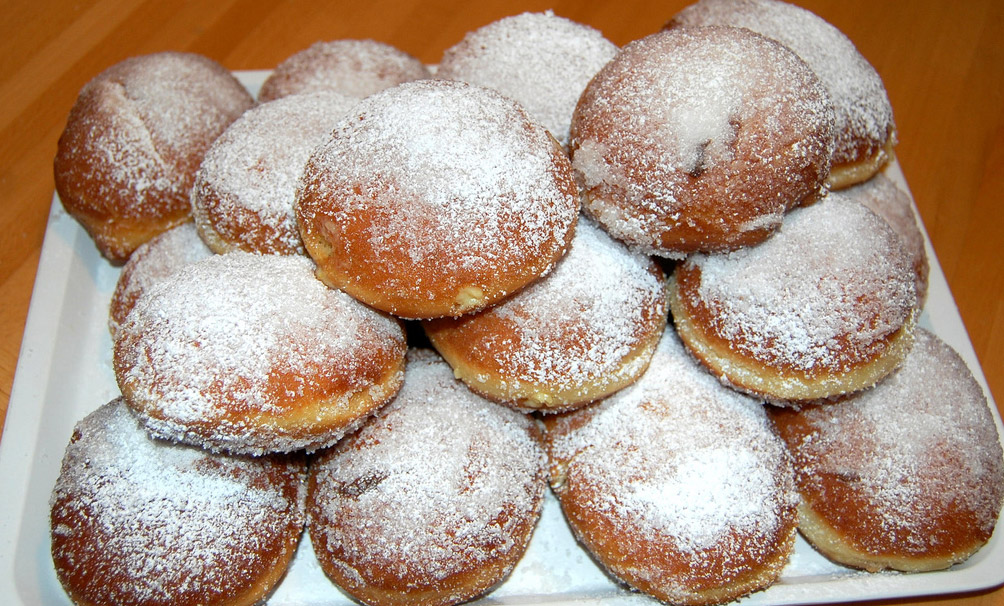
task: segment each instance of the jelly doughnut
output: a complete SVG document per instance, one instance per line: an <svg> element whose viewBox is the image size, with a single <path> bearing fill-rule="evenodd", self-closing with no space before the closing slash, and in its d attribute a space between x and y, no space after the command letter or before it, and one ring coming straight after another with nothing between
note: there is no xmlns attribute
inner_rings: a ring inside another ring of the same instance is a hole
<svg viewBox="0 0 1004 606"><path fill-rule="evenodd" d="M747 28L778 41L791 49L811 67L826 88L833 105L835 120L835 139L831 171L826 184L833 189L838 189L867 180L884 166L893 155L893 148L896 142L892 109L883 82L874 68L861 54L849 38L828 22L806 9L778 0L702 0L685 8L668 25L726 25Z"/></svg>
<svg viewBox="0 0 1004 606"><path fill-rule="evenodd" d="M568 248L579 212L579 195L570 164L560 145L515 102L495 91L455 81L426 80L402 84L362 100L308 161L297 200L297 219L306 250L318 265L317 277L378 309L403 317L415 319L460 315L482 309L515 292L546 273Z"/></svg>
<svg viewBox="0 0 1004 606"><path fill-rule="evenodd" d="M800 410L772 409L772 421L793 455L802 503L799 510L801 532L820 552L840 563L873 571L888 569L913 572L943 569L966 560L990 539L1004 502L1004 454L984 392L960 357L951 347L926 330L918 329L915 343L901 369L874 388L836 404L807 407Z"/></svg>
<svg viewBox="0 0 1004 606"><path fill-rule="evenodd" d="M503 18L466 34L463 40L445 51L436 71L436 77L463 81L497 90L517 101L563 145L567 144L571 116L580 95L589 81L617 52L618 48L595 29L548 12L527 13Z"/></svg>
<svg viewBox="0 0 1004 606"><path fill-rule="evenodd" d="M786 211L818 195L829 172L833 140L833 111L823 86L804 62L782 45L745 29L711 26L670 28L629 44L591 80L580 98L572 119L570 151L574 166L584 185L584 209L614 236L645 252L675 259L696 251L714 252L735 249L765 240L778 228Z"/></svg>
<svg viewBox="0 0 1004 606"><path fill-rule="evenodd" d="M262 104L248 111L226 129L208 150L197 174L192 195L193 216L201 236L216 253L224 253L234 249L270 254L305 254L293 210L299 179L307 160L315 147L326 141L333 127L358 101L354 98L328 91L293 95Z"/></svg>
<svg viewBox="0 0 1004 606"><path fill-rule="evenodd" d="M247 606L259 603L279 582L292 559L304 527L304 487L306 468L302 457L271 456L256 459L212 454L200 449L150 439L120 397L96 410L77 424L65 452L50 502L51 554L58 579L74 603L95 606L142 604L146 606Z"/></svg>
<svg viewBox="0 0 1004 606"><path fill-rule="evenodd" d="M547 276L501 303L486 310L458 318L443 318L423 323L432 344L452 366L457 377L486 397L521 408L553 412L577 407L607 395L634 381L646 368L666 324L668 309L663 271L651 258L629 251L587 219L580 219L570 250Z"/></svg>
<svg viewBox="0 0 1004 606"><path fill-rule="evenodd" d="M404 333L400 323L315 280L311 260L299 255L261 255L237 251L209 258L188 266L151 287L140 298L115 336L113 361L117 382L127 401L154 435L216 450L242 454L313 450L333 444L394 396L402 379L405 350Z"/></svg>
<svg viewBox="0 0 1004 606"><path fill-rule="evenodd" d="M322 91L332 91L359 99L404 82L432 77L427 67L416 58L386 43L367 39L343 39L318 42L292 55L280 63L265 80L258 94L258 102L265 102L294 94Z"/></svg>
<svg viewBox="0 0 1004 606"><path fill-rule="evenodd" d="M546 418L552 485L574 534L607 571L630 586L668 604L701 605L728 602L769 586L778 578L795 545L798 498L790 459L779 439L772 432L761 402L725 387L690 358L671 329L661 341L647 372L635 383L594 405Z"/></svg>
<svg viewBox="0 0 1004 606"><path fill-rule="evenodd" d="M64 207L89 233L101 253L113 263L123 263L136 247L156 235L189 219L191 212L189 196L199 164L210 145L227 126L253 104L253 98L224 67L205 57L190 53L166 52L128 58L100 73L83 87L68 117L66 126L60 137L54 163L55 188Z"/></svg>
<svg viewBox="0 0 1004 606"><path fill-rule="evenodd" d="M307 496L308 525L313 548L325 573L340 587L362 603L374 606L422 605L439 606L461 603L488 592L505 578L524 554L539 514L546 485L546 459L537 428L529 417L476 396L452 376L450 368L431 350L411 350L404 383L398 396L357 432L317 458L311 465Z"/></svg>
<svg viewBox="0 0 1004 606"><path fill-rule="evenodd" d="M731 385L778 403L832 398L873 385L900 365L912 342L913 325L918 314L912 263L901 241L889 225L861 204L827 199L791 212L777 235L758 245L729 253L695 254L677 266L668 282L673 321L685 344L712 372Z"/></svg>

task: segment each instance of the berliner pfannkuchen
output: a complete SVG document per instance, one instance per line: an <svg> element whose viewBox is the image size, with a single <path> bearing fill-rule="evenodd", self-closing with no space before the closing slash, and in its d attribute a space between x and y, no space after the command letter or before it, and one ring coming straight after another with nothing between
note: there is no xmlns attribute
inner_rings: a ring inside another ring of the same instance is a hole
<svg viewBox="0 0 1004 606"><path fill-rule="evenodd" d="M726 25L747 28L780 42L790 48L811 67L827 89L834 109L836 129L831 171L827 181L828 188L837 189L867 180L883 167L892 156L896 140L892 109L881 78L846 35L820 17L805 9L779 0L702 0L682 10L669 24L670 28L677 25Z"/></svg>
<svg viewBox="0 0 1004 606"><path fill-rule="evenodd" d="M214 252L223 253L236 249L267 254L305 254L293 211L299 179L307 160L315 147L326 141L333 127L356 104L358 100L332 91L293 95L262 104L248 111L226 129L208 150L197 174L192 194L193 217L200 234Z"/></svg>
<svg viewBox="0 0 1004 606"><path fill-rule="evenodd" d="M254 103L252 97L226 68L205 57L190 53L164 52L129 58L103 71L84 86L71 110L59 141L54 163L55 188L64 207L92 237L100 252L113 263L123 263L136 247L162 232L190 219L189 197L197 169L208 147L224 129Z"/></svg>
<svg viewBox="0 0 1004 606"><path fill-rule="evenodd" d="M426 321L423 326L432 343L454 369L455 375L477 392L489 398L519 408L554 412L578 407L617 391L638 378L645 370L666 325L668 309L663 271L651 258L633 252L609 236L588 219L581 218L569 252L547 276L498 305L472 315Z"/></svg>
<svg viewBox="0 0 1004 606"><path fill-rule="evenodd" d="M404 385L395 400L358 431L312 462L307 493L308 526L312 544L324 572L340 587L356 599L371 606L444 606L460 603L486 593L507 577L526 549L541 508L546 484L546 459L537 428L529 417L476 396L452 376L450 368L431 350L411 350Z"/></svg>
<svg viewBox="0 0 1004 606"><path fill-rule="evenodd" d="M836 404L811 406L800 410L772 409L772 421L793 455L802 503L800 507L800 532L823 554L840 563L873 571L887 569L914 572L943 569L966 560L989 540L1004 502L1004 453L984 393L963 360L951 347L924 329L917 330L916 341L902 368L872 389Z"/></svg>
<svg viewBox="0 0 1004 606"><path fill-rule="evenodd" d="M567 145L571 117L579 97L589 81L618 51L617 46L608 40L596 29L556 15L549 11L542 13L527 13L506 17L467 33L463 40L446 50L437 68L436 77L463 81L497 90L517 101L563 145Z"/></svg>
<svg viewBox="0 0 1004 606"><path fill-rule="evenodd" d="M732 250L764 240L778 228L786 211L818 195L829 172L833 141L833 111L824 87L804 62L781 44L742 28L719 27L679 27L657 33L629 44L591 80L580 98L572 119L570 150L574 166L584 185L584 209L614 236L648 253L678 259L691 252Z"/></svg>
<svg viewBox="0 0 1004 606"><path fill-rule="evenodd" d="M871 386L897 368L911 346L914 322L918 314L912 263L899 237L886 222L861 204L824 199L816 204L791 211L779 232L764 243L729 253L693 255L677 267L668 281L673 321L685 344L712 372L731 385L778 403L828 399Z"/></svg>
<svg viewBox="0 0 1004 606"><path fill-rule="evenodd" d="M402 84L362 100L307 163L297 201L297 217L305 247L318 265L317 277L378 309L409 319L455 316L485 308L544 275L567 250L579 212L579 197L569 160L558 143L516 103L496 91L454 81L426 80Z"/></svg>
<svg viewBox="0 0 1004 606"><path fill-rule="evenodd" d="M73 602L85 606L248 606L259 603L279 583L293 557L304 527L304 484L306 469L303 457L270 456L255 459L217 455L195 448L150 439L120 397L95 411L78 423L67 447L50 502L51 554L57 577Z"/></svg>
<svg viewBox="0 0 1004 606"><path fill-rule="evenodd" d="M625 583L668 604L702 605L728 602L770 585L778 578L795 545L797 495L790 458L769 425L762 403L723 386L690 358L671 329L665 335L646 373L634 384L596 404L561 415L546 417L552 485L573 532L604 568Z"/></svg>
<svg viewBox="0 0 1004 606"><path fill-rule="evenodd" d="M109 329L113 337L142 293L153 284L171 275L185 266L213 255L213 251L208 248L197 232L194 224L190 221L170 229L138 247L124 264L111 299L109 310Z"/></svg>
<svg viewBox="0 0 1004 606"><path fill-rule="evenodd" d="M191 264L151 287L142 295L115 336L113 361L116 379L127 401L154 435L204 447L243 454L312 450L331 445L393 397L401 383L406 345L400 323L315 280L311 260L301 255L262 255L236 251Z"/></svg>
<svg viewBox="0 0 1004 606"><path fill-rule="evenodd" d="M265 80L258 94L258 101L263 103L294 94L322 91L332 91L359 99L404 82L432 77L427 67L418 59L391 45L373 40L342 39L318 42L292 55L280 63Z"/></svg>

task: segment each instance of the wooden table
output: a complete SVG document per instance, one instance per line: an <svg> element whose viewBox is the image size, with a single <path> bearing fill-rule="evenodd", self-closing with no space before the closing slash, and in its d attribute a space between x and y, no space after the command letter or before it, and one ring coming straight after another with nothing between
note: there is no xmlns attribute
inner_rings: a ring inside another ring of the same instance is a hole
<svg viewBox="0 0 1004 606"><path fill-rule="evenodd" d="M652 32L687 2L679 0L603 0L550 2L481 0L384 0L316 3L251 0L203 0L180 3L137 0L94 0L77 2L8 0L0 14L0 301L0 420L6 412L53 189L51 166L57 138L80 86L102 69L128 56L170 49L202 53L235 70L269 68L315 41L343 38L373 38L392 44L431 64L437 62L443 50L461 39L465 32L511 13L548 10L598 28L613 42L623 44ZM1004 183L1004 4L997 0L878 2L871 0L799 0L845 32L882 75L893 105L900 139L896 152L997 403L1004 403L1004 213L1001 202ZM1004 606L1004 590L998 590L924 603Z"/></svg>

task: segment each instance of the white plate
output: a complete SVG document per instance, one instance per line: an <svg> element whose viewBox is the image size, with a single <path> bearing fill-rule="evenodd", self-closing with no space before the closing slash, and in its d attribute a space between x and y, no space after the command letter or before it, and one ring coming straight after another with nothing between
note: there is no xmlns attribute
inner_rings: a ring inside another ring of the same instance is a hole
<svg viewBox="0 0 1004 606"><path fill-rule="evenodd" d="M0 448L0 593L6 605L70 604L55 576L49 551L48 499L75 422L119 394L111 367L111 343L107 326L108 304L120 271L101 258L91 240L54 198L49 218ZM841 602L962 592L992 587L1004 582L1004 540L998 531L986 546L966 562L946 571L909 575L893 573L867 574L831 564L799 537L794 555L777 585L742 600L746 604L780 605ZM609 606L653 601L615 585L576 543L564 521L555 499L549 495L529 550L510 578L483 601L502 604L591 603ZM931 268L929 297L921 322L959 351L990 396L970 341L928 239L927 245ZM354 603L326 579L305 539L288 574L268 602L272 606ZM243 83L254 93L267 72L238 72ZM888 168L890 176L906 187L895 163ZM990 399L999 435L1004 435L999 413Z"/></svg>

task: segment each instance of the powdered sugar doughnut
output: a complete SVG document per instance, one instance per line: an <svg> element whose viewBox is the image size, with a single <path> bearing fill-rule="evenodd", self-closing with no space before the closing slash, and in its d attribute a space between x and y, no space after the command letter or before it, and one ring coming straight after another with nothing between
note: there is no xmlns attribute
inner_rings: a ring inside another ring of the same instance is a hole
<svg viewBox="0 0 1004 606"><path fill-rule="evenodd" d="M315 147L326 141L333 127L356 103L357 99L333 92L326 91L293 95L260 105L248 111L226 129L209 149L196 176L192 197L193 215L200 234L214 252L224 253L234 249L270 254L305 254L293 210L298 184L304 165Z"/></svg>
<svg viewBox="0 0 1004 606"><path fill-rule="evenodd" d="M112 262L123 263L136 247L160 233L189 219L191 210L189 196L199 164L211 143L227 126L253 104L253 98L224 67L205 57L188 53L167 52L129 58L103 71L84 86L68 116L66 127L60 137L54 163L55 186L64 207L90 234L101 253Z"/></svg>
<svg viewBox="0 0 1004 606"><path fill-rule="evenodd" d="M418 59L388 44L372 40L343 39L339 40L318 42L292 55L279 64L263 83L258 96L259 102L266 102L294 94L322 91L332 91L359 99L404 82L432 77L430 72Z"/></svg>
<svg viewBox="0 0 1004 606"><path fill-rule="evenodd" d="M265 457L254 459L211 454L199 449L149 439L120 397L92 413L78 424L67 447L50 502L51 551L56 574L74 603L101 606L140 604L151 606L244 606L258 603L277 585L293 557L304 526L304 461L298 457Z"/></svg>
<svg viewBox="0 0 1004 606"><path fill-rule="evenodd" d="M882 219L860 204L827 198L811 206L792 211L776 236L756 246L729 253L693 255L677 267L669 280L670 304L675 325L687 347L714 373L730 384L778 403L831 398L872 386L901 363L912 342L912 331L918 311L912 263L899 237Z"/></svg>
<svg viewBox="0 0 1004 606"><path fill-rule="evenodd" d="M513 101L495 91L454 81L426 80L403 84L364 99L308 161L297 201L297 217L305 247L318 265L317 277L376 308L409 319L455 316L485 308L546 273L568 247L579 212L579 197L569 161L560 146Z"/></svg>
<svg viewBox="0 0 1004 606"><path fill-rule="evenodd" d="M570 152L585 189L584 209L616 237L648 253L678 259L693 251L728 251L764 240L778 228L786 211L819 193L829 171L833 140L833 112L824 88L808 66L784 46L747 30L727 27L677 27L628 44L587 86L572 117Z"/></svg>
<svg viewBox="0 0 1004 606"><path fill-rule="evenodd" d="M445 51L436 71L436 77L463 81L497 90L517 101L563 145L567 144L571 116L580 95L589 81L617 52L618 48L595 29L548 12L542 13L526 13L501 19L468 33L463 40Z"/></svg>
<svg viewBox="0 0 1004 606"><path fill-rule="evenodd" d="M816 406L797 411L777 409L770 414L775 426L794 456L798 483L803 499L800 509L800 531L820 552L843 564L876 571L888 568L911 572L942 569L966 560L990 538L1004 502L1004 453L982 389L957 353L933 334L919 328L916 341L901 369L874 388L838 404Z"/></svg>
<svg viewBox="0 0 1004 606"><path fill-rule="evenodd" d="M392 397L401 383L405 346L401 323L362 305L341 292L327 288L312 276L313 265L306 257L231 252L190 265L145 291L119 330L114 341L114 370L122 393L153 434L191 444L238 453L288 452L300 449L312 450L331 445Z"/></svg>
<svg viewBox="0 0 1004 606"><path fill-rule="evenodd" d="M516 407L553 412L577 407L615 392L643 374L665 327L668 310L664 274L658 265L648 257L627 250L588 219L580 219L570 250L550 274L496 306L472 315L428 321L423 326L433 345L453 367L455 375L484 396Z"/></svg>
<svg viewBox="0 0 1004 606"><path fill-rule="evenodd" d="M171 275L183 267L208 257L213 254L197 233L194 223L186 222L159 235L138 247L129 258L123 267L112 296L109 311L109 329L113 337L142 293L154 283Z"/></svg>
<svg viewBox="0 0 1004 606"><path fill-rule="evenodd" d="M806 9L778 0L701 0L680 12L668 25L727 25L747 28L780 42L791 49L810 66L826 87L834 109L836 127L831 172L827 180L828 187L838 189L870 179L892 156L895 143L895 128L892 109L881 78L848 37L832 25Z"/></svg>
<svg viewBox="0 0 1004 606"><path fill-rule="evenodd" d="M725 387L691 360L672 331L666 332L647 372L634 384L595 405L546 418L552 485L572 530L587 549L613 575L634 588L667 603L688 605L724 603L769 586L777 579L795 544L797 495L790 460L782 444L772 433L761 403Z"/></svg>
<svg viewBox="0 0 1004 606"><path fill-rule="evenodd" d="M307 505L311 541L325 574L360 602L376 606L415 604L442 606L463 602L487 592L505 578L524 554L540 510L546 483L545 457L536 426L528 417L478 397L453 378L450 368L430 350L411 350L403 387L395 400L358 431L311 464Z"/></svg>

